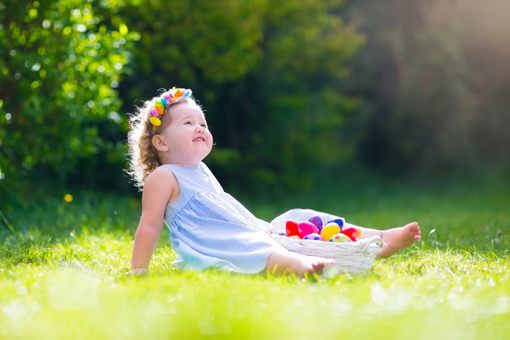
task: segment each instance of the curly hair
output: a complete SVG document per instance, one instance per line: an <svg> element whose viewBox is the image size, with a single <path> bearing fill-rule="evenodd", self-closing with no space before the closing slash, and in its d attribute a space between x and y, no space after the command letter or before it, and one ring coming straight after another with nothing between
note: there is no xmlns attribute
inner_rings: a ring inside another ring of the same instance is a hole
<svg viewBox="0 0 510 340"><path fill-rule="evenodd" d="M149 121L150 111L159 96L145 102L142 107L138 107L135 113L129 115L129 119L130 129L127 136L129 164L126 171L131 177L135 185L139 190L143 190L144 181L147 176L155 169L162 164L158 156L158 153L152 143L152 137L162 131L167 124L163 124L157 127L152 125ZM188 97L182 101L187 102L193 105L200 107L193 97ZM171 104L165 110L164 120L168 123L170 107L175 104Z"/></svg>

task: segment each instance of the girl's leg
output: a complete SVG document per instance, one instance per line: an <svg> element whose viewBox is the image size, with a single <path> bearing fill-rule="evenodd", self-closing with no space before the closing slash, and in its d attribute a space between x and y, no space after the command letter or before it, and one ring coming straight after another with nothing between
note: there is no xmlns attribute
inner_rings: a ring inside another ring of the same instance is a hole
<svg viewBox="0 0 510 340"><path fill-rule="evenodd" d="M334 263L334 260L318 257L302 255L284 250L275 250L268 258L266 269L269 273L282 274L286 274L290 273L302 277L306 275L304 274L320 273L325 266Z"/></svg>
<svg viewBox="0 0 510 340"><path fill-rule="evenodd" d="M371 229L357 226L346 223L345 224L344 228L351 227L355 227L361 230L361 238L364 238L376 235L381 236L385 244L377 256L382 258L387 257L398 251L411 245L421 238L421 231L418 222L411 222L402 227L385 230Z"/></svg>

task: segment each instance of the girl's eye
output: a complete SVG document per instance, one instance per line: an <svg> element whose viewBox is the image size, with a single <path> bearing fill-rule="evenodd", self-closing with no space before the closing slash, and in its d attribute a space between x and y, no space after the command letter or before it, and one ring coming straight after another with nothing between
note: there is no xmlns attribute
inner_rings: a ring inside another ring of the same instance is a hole
<svg viewBox="0 0 510 340"><path fill-rule="evenodd" d="M207 129L208 128L206 124L201 124L201 126L205 129Z"/></svg>
<svg viewBox="0 0 510 340"><path fill-rule="evenodd" d="M191 121L187 121L183 124L187 125L191 125L193 123Z"/></svg>

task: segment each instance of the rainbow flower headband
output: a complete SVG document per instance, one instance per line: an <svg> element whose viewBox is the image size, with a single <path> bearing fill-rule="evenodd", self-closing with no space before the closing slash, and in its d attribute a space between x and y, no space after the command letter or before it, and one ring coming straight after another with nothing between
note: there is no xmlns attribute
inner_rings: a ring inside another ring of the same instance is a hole
<svg viewBox="0 0 510 340"><path fill-rule="evenodd" d="M173 88L168 91L162 94L161 96L154 100L153 105L149 113L149 121L152 125L156 127L160 126L162 122L162 118L164 114L166 109L171 105L175 103L180 102L190 97L193 92L189 89L177 88Z"/></svg>

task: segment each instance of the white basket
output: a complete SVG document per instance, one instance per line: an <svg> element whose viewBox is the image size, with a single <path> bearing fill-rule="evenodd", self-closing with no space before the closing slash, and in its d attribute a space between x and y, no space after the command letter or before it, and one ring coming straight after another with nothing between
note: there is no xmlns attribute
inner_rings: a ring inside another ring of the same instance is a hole
<svg viewBox="0 0 510 340"><path fill-rule="evenodd" d="M271 236L283 246L290 251L306 255L317 256L334 259L336 264L327 267L323 275L330 277L342 273L362 273L370 269L375 259L377 253L380 251L384 244L383 240L378 236L368 237L355 242L343 242L339 243L289 238L289 237L277 234L285 231L285 221L290 220L301 221L317 215L325 222L340 217L307 209L292 209L272 220Z"/></svg>

